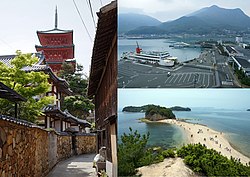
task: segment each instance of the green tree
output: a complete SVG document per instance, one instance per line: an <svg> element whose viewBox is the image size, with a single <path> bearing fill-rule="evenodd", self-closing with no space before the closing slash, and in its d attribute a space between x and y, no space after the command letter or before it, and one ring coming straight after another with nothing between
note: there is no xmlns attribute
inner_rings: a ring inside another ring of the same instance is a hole
<svg viewBox="0 0 250 177"><path fill-rule="evenodd" d="M121 141L118 146L118 172L119 176L132 176L136 174L137 170L136 169L142 166L146 166L152 164L161 162L167 157L174 157L175 155L174 151L172 150L167 150L163 151L161 147L153 148L147 147L147 142L149 138L149 133L142 135L140 135L137 131L133 131L130 127L129 130L130 130L128 134L124 133L121 137Z"/></svg>
<svg viewBox="0 0 250 177"><path fill-rule="evenodd" d="M62 69L64 70L60 73L60 77L66 79L69 84L70 89L73 91L73 96L71 96L65 97L62 107L63 109L67 109L70 113L79 118L84 119L88 116L89 112L94 110L94 105L92 101L88 98L87 97L87 92L88 80L87 76L83 74L83 66L77 63L76 72L72 72L72 65L70 64L64 63Z"/></svg>
<svg viewBox="0 0 250 177"><path fill-rule="evenodd" d="M223 156L218 152L212 149L207 149L206 145L196 144L189 144L177 150L177 155L180 157L184 158L184 161L193 171L201 173L207 176L250 176L250 166L246 165L243 165L240 161L233 158L229 159L227 157Z"/></svg>
<svg viewBox="0 0 250 177"><path fill-rule="evenodd" d="M87 118L86 117L89 113L89 111L94 109L94 105L91 100L83 96L79 95L73 95L75 96L71 96L65 97L64 101L63 108L68 110L70 113L79 118L83 119Z"/></svg>
<svg viewBox="0 0 250 177"><path fill-rule="evenodd" d="M146 109L145 115L146 117L151 116L155 115L153 114L158 114L165 117L169 119L175 119L175 115L173 113L171 109L164 107L153 105L148 105L148 107Z"/></svg>
<svg viewBox="0 0 250 177"><path fill-rule="evenodd" d="M70 77L74 74L75 70L73 65L65 62L62 64L62 69L59 74L59 76L67 80L69 80L69 76Z"/></svg>
<svg viewBox="0 0 250 177"><path fill-rule="evenodd" d="M45 96L39 97L49 91L50 85L48 82L48 75L43 72L37 72L33 71L29 72L23 70L23 68L27 66L31 66L37 62L39 58L31 56L33 54L22 54L20 50L16 52L17 56L11 61L11 67L4 64L4 63L0 62L0 81L17 92L28 100L20 103L20 117L23 119L34 122L38 116L42 115L42 108L52 102L52 97ZM0 106L1 108L0 113L3 114L14 116L14 104L6 100L0 99Z"/></svg>
<svg viewBox="0 0 250 177"><path fill-rule="evenodd" d="M121 137L121 142L118 146L118 170L119 176L130 176L135 174L136 172L136 168L140 166L139 164L141 160L139 160L143 158L148 159L144 157L144 156L146 149L146 145L149 138L149 134L141 136L137 131L133 132L131 128L129 128L130 132L128 134L124 133Z"/></svg>

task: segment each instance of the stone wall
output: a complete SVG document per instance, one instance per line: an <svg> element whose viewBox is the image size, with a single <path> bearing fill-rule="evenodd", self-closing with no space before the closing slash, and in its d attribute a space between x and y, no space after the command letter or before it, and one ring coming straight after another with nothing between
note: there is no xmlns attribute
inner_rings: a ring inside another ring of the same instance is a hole
<svg viewBox="0 0 250 177"><path fill-rule="evenodd" d="M40 128L31 127L26 125L22 125L8 121L0 119L0 176L3 177L14 176L37 177L42 177L47 175L48 173L60 160L65 159L73 155L74 155L72 148L72 136L66 133L62 135L57 133L53 131L47 131ZM77 154L81 154L86 153L95 152L95 144L96 140L94 135L88 135L76 135L76 146Z"/></svg>
<svg viewBox="0 0 250 177"><path fill-rule="evenodd" d="M59 159L59 161L69 157L73 155L72 146L72 137L68 135L59 135L61 136L57 136L57 159Z"/></svg>
<svg viewBox="0 0 250 177"><path fill-rule="evenodd" d="M87 135L81 134L77 134L76 137L76 144L77 150L76 148L77 154L91 153L95 153L96 151L96 135L94 134L86 136Z"/></svg>

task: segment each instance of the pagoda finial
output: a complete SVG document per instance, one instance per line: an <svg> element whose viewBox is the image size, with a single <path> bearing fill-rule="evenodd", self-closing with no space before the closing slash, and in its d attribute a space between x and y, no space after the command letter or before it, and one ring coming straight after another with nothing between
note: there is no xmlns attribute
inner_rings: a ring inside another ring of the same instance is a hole
<svg viewBox="0 0 250 177"><path fill-rule="evenodd" d="M57 5L56 7L55 14L55 29L57 29L58 21L57 9Z"/></svg>

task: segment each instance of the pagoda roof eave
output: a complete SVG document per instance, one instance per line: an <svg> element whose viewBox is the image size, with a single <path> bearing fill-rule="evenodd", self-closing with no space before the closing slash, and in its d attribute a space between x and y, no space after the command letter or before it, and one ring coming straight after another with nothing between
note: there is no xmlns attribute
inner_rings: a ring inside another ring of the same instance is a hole
<svg viewBox="0 0 250 177"><path fill-rule="evenodd" d="M60 34L71 33L74 31L72 30L63 30L55 28L51 30L39 31L37 31L37 35L38 33L43 34Z"/></svg>
<svg viewBox="0 0 250 177"><path fill-rule="evenodd" d="M35 45L36 48L71 48L76 46L73 44L71 45L57 46L47 46Z"/></svg>

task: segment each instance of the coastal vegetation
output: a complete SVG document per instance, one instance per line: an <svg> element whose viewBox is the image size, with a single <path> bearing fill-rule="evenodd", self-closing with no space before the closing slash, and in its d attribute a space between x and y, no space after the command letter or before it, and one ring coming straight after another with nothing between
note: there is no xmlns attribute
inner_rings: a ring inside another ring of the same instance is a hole
<svg viewBox="0 0 250 177"><path fill-rule="evenodd" d="M149 105L139 106L128 106L124 107L122 111L125 112L146 112L147 109L153 106L156 106L152 104L147 104ZM176 106L168 108L171 109L173 111L191 111L191 109L187 107L186 108L184 107L179 106Z"/></svg>
<svg viewBox="0 0 250 177"><path fill-rule="evenodd" d="M171 107L169 108L173 111L191 111L191 108L186 107L186 108L178 106L173 106L175 107Z"/></svg>
<svg viewBox="0 0 250 177"><path fill-rule="evenodd" d="M151 148L147 147L147 142L149 138L149 133L145 135L146 134L142 135L135 131L134 131L130 128L129 127L130 132L128 134L124 133L121 137L121 142L118 146L118 175L121 176L132 176L136 175L137 171L137 168L148 165L161 162L165 159L164 158L170 157L174 157L175 155L174 151L172 149L168 150L164 150L161 148Z"/></svg>
<svg viewBox="0 0 250 177"><path fill-rule="evenodd" d="M176 118L171 109L164 107L153 105L151 105L147 107L145 114L145 118L151 120L151 121L155 121L165 119L174 119Z"/></svg>
<svg viewBox="0 0 250 177"><path fill-rule="evenodd" d="M122 112L145 112L149 105L146 105L142 106L127 106L122 109Z"/></svg>
<svg viewBox="0 0 250 177"><path fill-rule="evenodd" d="M240 159L235 159L233 158L229 159L218 152L212 149L208 149L205 145L197 144L191 144L184 146L177 150L171 149L164 150L160 147L155 148L153 147L147 147L147 142L149 138L149 133L146 135L140 135L137 131L133 131L130 127L130 131L128 134L124 133L121 137L121 142L118 146L118 172L119 176L135 176L137 172L137 168L144 166L161 162L166 158L174 158L178 156L185 160L183 162L195 172L200 175L211 176L250 176L250 163L245 165L240 162Z"/></svg>
<svg viewBox="0 0 250 177"><path fill-rule="evenodd" d="M243 165L240 161L240 159L235 159L231 157L231 159L226 158L228 157L223 156L218 152L212 149L207 149L206 145L196 144L189 144L177 150L177 155L182 158L184 159L184 163L190 167L194 172L197 172L207 176L250 176L250 164Z"/></svg>

